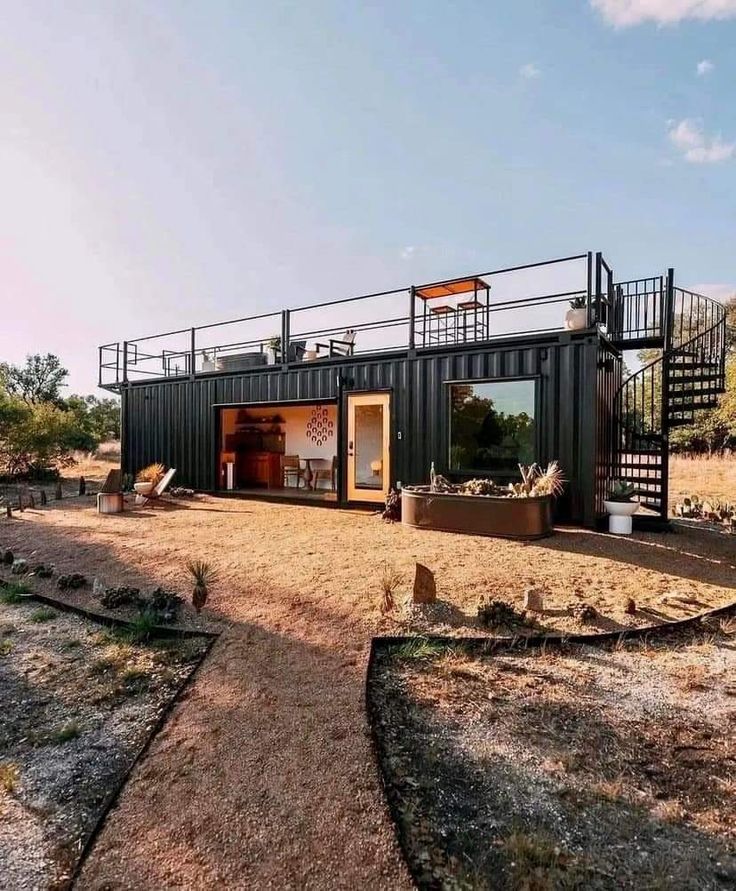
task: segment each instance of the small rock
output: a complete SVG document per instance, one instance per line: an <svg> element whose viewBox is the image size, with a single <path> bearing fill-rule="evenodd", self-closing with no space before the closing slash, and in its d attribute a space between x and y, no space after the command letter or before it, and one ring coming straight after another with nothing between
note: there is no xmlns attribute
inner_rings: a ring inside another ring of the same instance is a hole
<svg viewBox="0 0 736 891"><path fill-rule="evenodd" d="M629 597L626 603L625 612L630 615L635 615L637 611L636 601L633 598Z"/></svg>
<svg viewBox="0 0 736 891"><path fill-rule="evenodd" d="M11 567L14 562L14 553L8 549L3 552L2 557L2 563Z"/></svg>
<svg viewBox="0 0 736 891"><path fill-rule="evenodd" d="M525 588L523 605L523 609L535 612L544 612L544 593L543 589L533 587Z"/></svg>

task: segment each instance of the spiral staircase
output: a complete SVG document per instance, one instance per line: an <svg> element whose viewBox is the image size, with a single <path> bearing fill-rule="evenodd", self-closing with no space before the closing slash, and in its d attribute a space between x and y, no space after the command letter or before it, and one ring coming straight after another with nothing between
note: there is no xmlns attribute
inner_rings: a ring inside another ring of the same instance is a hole
<svg viewBox="0 0 736 891"><path fill-rule="evenodd" d="M640 368L624 380L616 396L613 466L610 475L635 483L644 512L642 520L668 521L668 483L669 433L674 428L691 423L699 410L715 408L725 388L726 321L724 305L704 296L674 286L674 273L671 268L666 275L611 284L607 301L610 307L608 334L617 349L645 351L651 358Z"/></svg>

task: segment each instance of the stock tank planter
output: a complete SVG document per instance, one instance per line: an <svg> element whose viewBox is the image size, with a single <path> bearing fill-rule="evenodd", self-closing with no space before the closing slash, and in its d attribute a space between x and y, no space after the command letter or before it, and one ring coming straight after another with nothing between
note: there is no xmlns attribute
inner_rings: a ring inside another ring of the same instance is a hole
<svg viewBox="0 0 736 891"><path fill-rule="evenodd" d="M432 492L428 485L401 489L402 523L413 527L525 540L538 539L553 533L551 496L513 498L497 496L484 496L439 492Z"/></svg>

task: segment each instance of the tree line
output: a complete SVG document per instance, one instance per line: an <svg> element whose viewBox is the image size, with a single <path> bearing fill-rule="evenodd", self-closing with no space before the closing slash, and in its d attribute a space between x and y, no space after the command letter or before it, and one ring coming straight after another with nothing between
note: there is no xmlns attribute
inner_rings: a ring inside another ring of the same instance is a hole
<svg viewBox="0 0 736 891"><path fill-rule="evenodd" d="M73 452L78 451L94 451L101 442L120 438L120 415L118 399L76 395L63 397L61 392L69 375L57 356L36 354L28 357L24 365L0 362L0 475L35 478L56 473L59 468L73 463Z"/></svg>

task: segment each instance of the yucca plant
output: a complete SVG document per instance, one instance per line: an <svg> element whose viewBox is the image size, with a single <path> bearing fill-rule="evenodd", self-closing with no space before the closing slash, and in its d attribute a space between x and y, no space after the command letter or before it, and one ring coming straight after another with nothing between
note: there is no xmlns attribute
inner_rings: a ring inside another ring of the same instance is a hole
<svg viewBox="0 0 736 891"><path fill-rule="evenodd" d="M136 482L143 483L148 482L156 486L166 473L166 468L160 463L153 463L141 469L136 476Z"/></svg>
<svg viewBox="0 0 736 891"><path fill-rule="evenodd" d="M519 463L519 469L523 482L509 485L509 494L513 497L530 497L557 496L561 494L564 488L565 479L558 463L555 459L543 469L536 463L527 466Z"/></svg>
<svg viewBox="0 0 736 891"><path fill-rule="evenodd" d="M190 561L187 565L187 569L194 581L192 597L192 602L198 615L206 602L209 591L209 587L217 580L217 573L215 568L209 563L205 561Z"/></svg>

